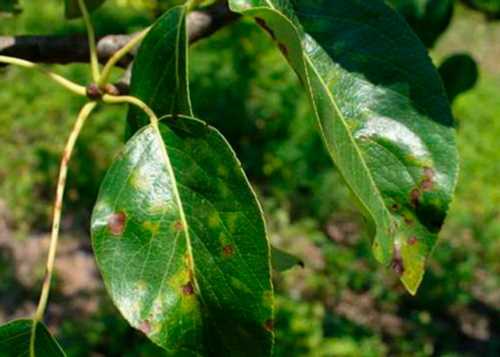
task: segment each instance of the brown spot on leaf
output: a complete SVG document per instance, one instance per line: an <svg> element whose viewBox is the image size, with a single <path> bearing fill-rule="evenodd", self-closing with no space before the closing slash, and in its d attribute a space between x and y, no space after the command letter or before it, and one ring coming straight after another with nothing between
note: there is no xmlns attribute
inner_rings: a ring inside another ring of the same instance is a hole
<svg viewBox="0 0 500 357"><path fill-rule="evenodd" d="M395 212L399 211L401 207L400 206L398 203L394 203L391 205L391 209L394 213Z"/></svg>
<svg viewBox="0 0 500 357"><path fill-rule="evenodd" d="M144 334L148 335L151 331L151 324L146 319L139 324L138 329L144 333Z"/></svg>
<svg viewBox="0 0 500 357"><path fill-rule="evenodd" d="M429 191L432 189L433 185L434 171L430 168L426 167L425 169L424 167L424 178L421 184L421 187L423 191Z"/></svg>
<svg viewBox="0 0 500 357"><path fill-rule="evenodd" d="M288 58L288 49L285 44L281 43L279 43L278 46L280 50L286 58L287 56Z"/></svg>
<svg viewBox="0 0 500 357"><path fill-rule="evenodd" d="M264 19L257 17L256 16L255 20L259 26L261 26L265 31L269 33L269 34L272 38L274 41L276 38L274 33L272 30L267 24Z"/></svg>
<svg viewBox="0 0 500 357"><path fill-rule="evenodd" d="M417 237L415 236L413 236L408 239L408 243L409 245L413 245L417 243Z"/></svg>
<svg viewBox="0 0 500 357"><path fill-rule="evenodd" d="M420 190L418 188L414 188L410 193L410 201L412 205L412 206L417 207L419 203L419 201L421 194Z"/></svg>
<svg viewBox="0 0 500 357"><path fill-rule="evenodd" d="M233 255L234 255L234 246L232 245L225 245L223 248L223 253L225 257L229 257Z"/></svg>
<svg viewBox="0 0 500 357"><path fill-rule="evenodd" d="M414 224L413 223L413 220L410 218L405 216L404 219L405 224L410 225Z"/></svg>
<svg viewBox="0 0 500 357"><path fill-rule="evenodd" d="M185 295L189 295L187 296L194 294L194 287L191 281L189 281L189 282L182 286L182 293Z"/></svg>
<svg viewBox="0 0 500 357"><path fill-rule="evenodd" d="M271 319L269 319L265 321L264 326L264 327L267 331L272 332L274 328L274 321Z"/></svg>
<svg viewBox="0 0 500 357"><path fill-rule="evenodd" d="M176 221L173 226L176 231L180 231L184 230L184 226L182 222L180 221Z"/></svg>
<svg viewBox="0 0 500 357"><path fill-rule="evenodd" d="M108 219L108 228L113 235L120 235L124 232L127 215L123 212L116 212L118 213L113 213Z"/></svg>
<svg viewBox="0 0 500 357"><path fill-rule="evenodd" d="M400 249L397 245L394 248L393 258L391 262L391 267L395 273L401 276L404 272L405 269L401 255Z"/></svg>
<svg viewBox="0 0 500 357"><path fill-rule="evenodd" d="M401 276L404 272L404 267L403 262L401 258L393 258L392 262L391 263L391 267L394 271L397 274Z"/></svg>

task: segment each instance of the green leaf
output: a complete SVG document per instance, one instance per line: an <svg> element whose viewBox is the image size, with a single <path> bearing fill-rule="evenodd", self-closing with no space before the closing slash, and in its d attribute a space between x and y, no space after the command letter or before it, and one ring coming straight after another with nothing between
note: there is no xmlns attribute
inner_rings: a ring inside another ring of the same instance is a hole
<svg viewBox="0 0 500 357"><path fill-rule="evenodd" d="M5 357L30 356L30 340L33 324L33 320L23 319L9 322L7 324L0 326L0 356ZM65 354L55 339L51 335L43 323L37 322L36 327L34 352L36 357L44 357L48 356L52 357L65 356Z"/></svg>
<svg viewBox="0 0 500 357"><path fill-rule="evenodd" d="M446 29L450 24L454 8L455 0L386 0L390 3L403 15L409 24L425 45L427 47L433 47L437 39Z"/></svg>
<svg viewBox="0 0 500 357"><path fill-rule="evenodd" d="M270 280L270 254L264 223L259 205L235 155L226 141L215 129L196 119L181 116L160 122L159 128L149 125L142 128L131 138L106 175L92 217L92 240L96 258L107 288L115 304L131 325L141 330L153 341L175 355L252 356L269 356L272 344L272 286Z"/></svg>
<svg viewBox="0 0 500 357"><path fill-rule="evenodd" d="M446 58L439 67L439 72L443 81L450 102L453 102L457 96L473 88L477 82L479 77L479 72L477 64L471 56L467 54L455 54Z"/></svg>
<svg viewBox="0 0 500 357"><path fill-rule="evenodd" d="M283 272L297 266L304 267L304 262L299 258L291 254L272 246L271 249L271 256L272 266L276 271Z"/></svg>
<svg viewBox="0 0 500 357"><path fill-rule="evenodd" d="M492 17L496 17L500 16L500 0L464 0L463 2L467 4L469 6L477 10L482 12L487 15Z"/></svg>
<svg viewBox="0 0 500 357"><path fill-rule="evenodd" d="M19 1L17 0L0 0L0 14L3 13L16 13L20 12L20 8Z"/></svg>
<svg viewBox="0 0 500 357"><path fill-rule="evenodd" d="M142 100L159 116L171 114L179 114L192 115L192 111L189 96L188 76L187 72L188 48L185 19L186 15L186 9L183 5L168 10L155 24L141 44L134 63L131 80L130 94ZM140 109L133 107L129 110L127 131L129 136L136 132L139 128L149 123L149 119Z"/></svg>
<svg viewBox="0 0 500 357"><path fill-rule="evenodd" d="M374 254L379 261L393 268L409 291L414 295L422 279L426 260L435 244L455 188L458 170L458 161L455 140L454 122L440 78L421 43L401 17L383 1L327 0L306 0L289 2L285 0L231 0L230 5L233 10L253 17L269 33L300 78L311 100L319 129L328 151L357 199L372 228Z"/></svg>
<svg viewBox="0 0 500 357"><path fill-rule="evenodd" d="M79 5L79 1L77 0L65 0L65 17L69 19L73 19L78 18L82 16ZM85 3L89 12L91 12L95 10L103 4L106 0L85 0Z"/></svg>

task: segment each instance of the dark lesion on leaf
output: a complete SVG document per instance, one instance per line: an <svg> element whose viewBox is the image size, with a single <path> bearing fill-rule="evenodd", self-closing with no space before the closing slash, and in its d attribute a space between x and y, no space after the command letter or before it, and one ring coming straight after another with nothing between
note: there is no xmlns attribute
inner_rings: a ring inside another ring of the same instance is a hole
<svg viewBox="0 0 500 357"><path fill-rule="evenodd" d="M138 329L144 333L144 334L148 335L151 331L151 325L149 321L148 320L144 320L139 324Z"/></svg>
<svg viewBox="0 0 500 357"><path fill-rule="evenodd" d="M185 227L184 226L183 222L179 220L178 220L174 222L173 227L176 231L183 231Z"/></svg>
<svg viewBox="0 0 500 357"><path fill-rule="evenodd" d="M410 200L411 204L414 208L418 207L421 194L421 192L419 188L413 188L411 192L410 193Z"/></svg>
<svg viewBox="0 0 500 357"><path fill-rule="evenodd" d="M288 49L286 45L282 43L278 43L278 46L283 55L288 58Z"/></svg>
<svg viewBox="0 0 500 357"><path fill-rule="evenodd" d="M188 282L182 286L182 293L187 296L193 295L194 293L194 286L192 282L190 281Z"/></svg>
<svg viewBox="0 0 500 357"><path fill-rule="evenodd" d="M414 222L412 221L414 220L407 216L404 216L404 218L403 218L406 225L410 226L413 225Z"/></svg>
<svg viewBox="0 0 500 357"><path fill-rule="evenodd" d="M395 213L399 211L401 208L401 206L397 203L393 203L390 207L392 212L396 212Z"/></svg>
<svg viewBox="0 0 500 357"><path fill-rule="evenodd" d="M276 40L276 37L272 29L269 27L264 19L257 17L256 16L255 20L259 26L261 26L265 31L269 33L269 34L273 40Z"/></svg>
<svg viewBox="0 0 500 357"><path fill-rule="evenodd" d="M267 331L272 332L274 329L274 321L271 319L269 319L265 321L264 326L264 327Z"/></svg>
<svg viewBox="0 0 500 357"><path fill-rule="evenodd" d="M433 184L434 172L431 168L427 167L425 168L424 169L424 178L422 182L421 183L421 187L423 191L429 191L433 188Z"/></svg>
<svg viewBox="0 0 500 357"><path fill-rule="evenodd" d="M391 267L395 273L399 275L399 276L403 275L403 274L405 270L404 265L399 246L395 246L394 248L393 257L391 263Z"/></svg>
<svg viewBox="0 0 500 357"><path fill-rule="evenodd" d="M443 204L438 201L431 201L425 193L431 192L435 186L435 173L433 169L429 167L424 167L422 180L410 192L409 198L411 206L414 210L419 221L431 232L438 232L441 228L445 218L446 208Z"/></svg>
<svg viewBox="0 0 500 357"><path fill-rule="evenodd" d="M417 243L417 237L415 236L411 236L408 240L408 244L411 245L413 245Z"/></svg>
<svg viewBox="0 0 500 357"><path fill-rule="evenodd" d="M230 257L234 255L235 250L233 245L229 244L223 247L223 255L226 257Z"/></svg>
<svg viewBox="0 0 500 357"><path fill-rule="evenodd" d="M127 215L122 211L111 214L108 219L108 228L112 235L120 235L124 232L127 218Z"/></svg>

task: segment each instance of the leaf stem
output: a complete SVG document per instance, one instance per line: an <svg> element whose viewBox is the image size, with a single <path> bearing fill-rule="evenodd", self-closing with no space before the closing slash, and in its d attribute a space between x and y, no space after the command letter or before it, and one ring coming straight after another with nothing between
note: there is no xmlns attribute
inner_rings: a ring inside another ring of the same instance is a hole
<svg viewBox="0 0 500 357"><path fill-rule="evenodd" d="M62 207L69 162L77 139L80 133L82 128L90 114L97 104L96 102L88 102L82 108L76 120L65 146L61 160L53 212L53 219L48 256L45 275L41 293L36 311L33 320L33 326L30 338L30 356L34 357L34 352L36 329L36 324L43 319L48 299L53 271L59 235Z"/></svg>
<svg viewBox="0 0 500 357"><path fill-rule="evenodd" d="M90 19L90 15L89 14L84 0L78 0L81 13L82 13L84 21L87 31L88 41L90 52L90 60L92 75L94 82L98 82L100 77L99 66L97 52L95 34L94 28Z"/></svg>
<svg viewBox="0 0 500 357"><path fill-rule="evenodd" d="M139 108L145 112L148 116L152 125L157 126L159 121L157 116L149 106L138 98L131 96L119 96L105 95L101 98L104 103L115 104L127 103L135 106Z"/></svg>
<svg viewBox="0 0 500 357"><path fill-rule="evenodd" d="M85 87L79 85L67 79L62 76L52 72L37 64L29 61L13 57L5 56L0 55L0 63L4 63L18 66L26 68L34 69L46 75L54 81L68 90L78 95L82 96L86 96L86 91Z"/></svg>
<svg viewBox="0 0 500 357"><path fill-rule="evenodd" d="M112 68L127 54L140 42L142 41L152 27L149 27L142 31L134 37L124 46L121 49L114 53L112 57L108 60L103 69L99 80L97 83L100 87L104 85L108 82L111 72Z"/></svg>

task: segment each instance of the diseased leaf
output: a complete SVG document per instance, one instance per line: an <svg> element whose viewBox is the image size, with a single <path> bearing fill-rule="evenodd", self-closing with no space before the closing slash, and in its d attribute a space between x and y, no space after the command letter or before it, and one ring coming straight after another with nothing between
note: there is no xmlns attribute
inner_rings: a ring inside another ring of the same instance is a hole
<svg viewBox="0 0 500 357"><path fill-rule="evenodd" d="M69 19L73 19L78 18L82 16L79 5L79 1L77 0L65 0L65 17ZM89 12L91 12L95 10L103 4L106 0L85 0L85 3Z"/></svg>
<svg viewBox="0 0 500 357"><path fill-rule="evenodd" d="M3 13L16 13L20 12L21 9L18 0L0 0L0 14Z"/></svg>
<svg viewBox="0 0 500 357"><path fill-rule="evenodd" d="M392 9L380 0L361 1L349 0L229 0L233 10L253 17L269 33L300 78L311 100L321 135L332 158L360 204L373 229L373 246L375 255L380 262L393 268L411 293L415 294L423 276L425 262L436 242L438 233L443 223L457 181L458 161L455 140L454 122L441 81L423 46L402 18Z"/></svg>
<svg viewBox="0 0 500 357"><path fill-rule="evenodd" d="M433 47L437 39L446 29L450 24L454 8L455 0L386 0L391 4L403 15L409 24L425 45L427 47Z"/></svg>
<svg viewBox="0 0 500 357"><path fill-rule="evenodd" d="M30 341L33 322L32 320L24 319L11 321L4 325L0 326L0 356L5 357L9 357L30 356ZM63 357L65 354L55 339L51 335L43 323L38 322L36 326L35 343L34 353L36 357Z"/></svg>
<svg viewBox="0 0 500 357"><path fill-rule="evenodd" d="M151 125L143 127L131 138L106 175L92 217L92 240L98 264L109 292L117 307L132 326L143 331L153 341L175 355L232 356L270 356L273 338L272 331L272 286L270 280L270 254L262 215L255 196L233 152L226 141L215 129L196 119L181 116L176 119L170 118L161 122L158 129Z"/></svg>
<svg viewBox="0 0 500 357"><path fill-rule="evenodd" d="M191 105L189 97L189 92L187 68L188 49L185 19L186 11L185 6L177 6L166 12L155 24L141 44L133 66L130 90L131 95L137 97L143 101L159 116L170 114L179 114L192 115ZM127 131L129 136L136 132L139 128L150 123L148 118L139 108L131 107L128 116L128 124Z"/></svg>

